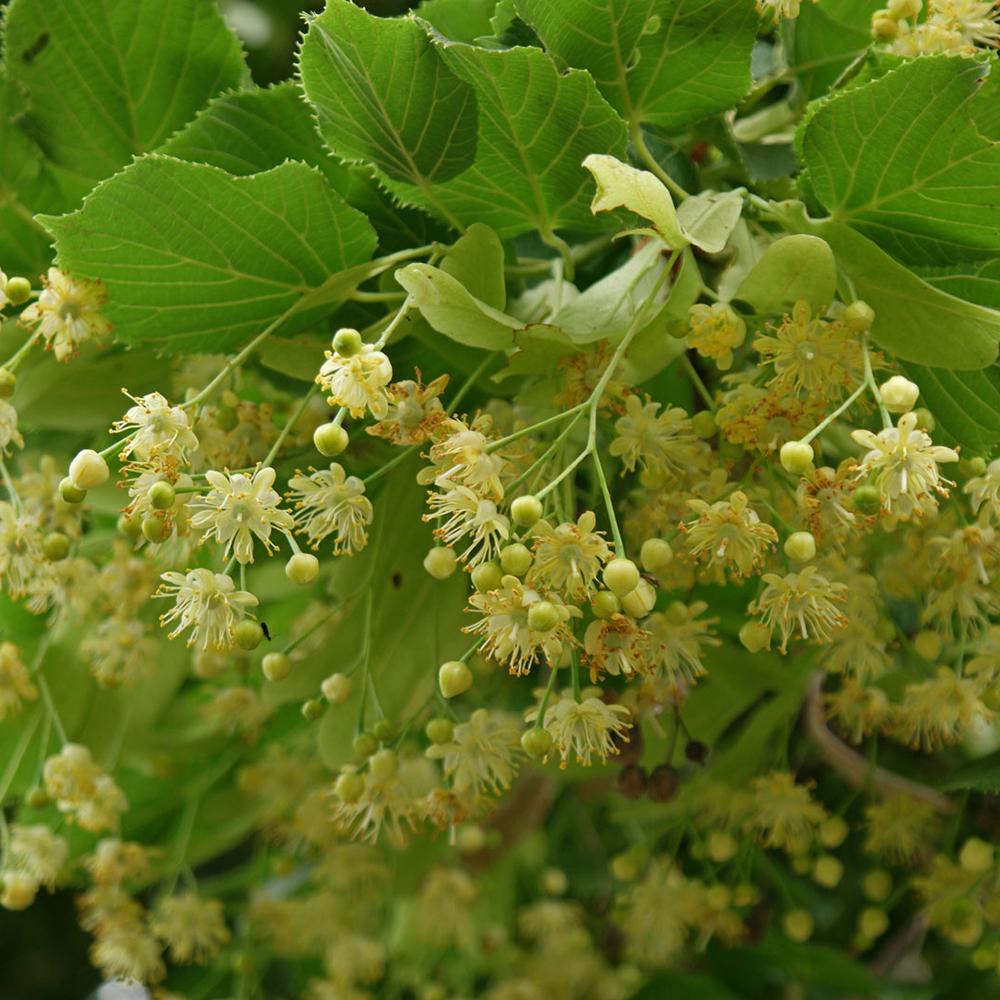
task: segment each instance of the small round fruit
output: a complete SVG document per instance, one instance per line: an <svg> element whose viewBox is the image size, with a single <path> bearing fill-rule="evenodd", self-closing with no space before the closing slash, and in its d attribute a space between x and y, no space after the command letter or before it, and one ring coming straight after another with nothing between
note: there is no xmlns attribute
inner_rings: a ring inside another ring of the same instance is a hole
<svg viewBox="0 0 1000 1000"><path fill-rule="evenodd" d="M550 631L558 625L563 619L560 609L549 601L539 601L530 605L528 609L527 618L529 628L537 631L546 632Z"/></svg>
<svg viewBox="0 0 1000 1000"><path fill-rule="evenodd" d="M543 505L535 496L530 495L516 497L511 504L510 513L515 524L522 528L531 528L541 519L543 512Z"/></svg>
<svg viewBox="0 0 1000 1000"><path fill-rule="evenodd" d="M173 486L169 482L163 481L158 481L150 487L147 494L150 504L154 509L162 511L168 510L173 507L176 500L176 492Z"/></svg>
<svg viewBox="0 0 1000 1000"><path fill-rule="evenodd" d="M248 619L244 619L235 626L233 632L234 643L240 648L249 651L256 649L265 638L262 627L258 622Z"/></svg>
<svg viewBox="0 0 1000 1000"><path fill-rule="evenodd" d="M784 544L784 552L792 560L798 562L808 562L816 556L816 540L812 533L807 531L800 531L790 534Z"/></svg>
<svg viewBox="0 0 1000 1000"><path fill-rule="evenodd" d="M323 703L318 699L309 699L302 704L301 711L303 718L310 722L318 720L323 714L325 709Z"/></svg>
<svg viewBox="0 0 1000 1000"><path fill-rule="evenodd" d="M351 357L359 353L363 346L363 340L358 330L351 328L341 328L335 334L332 341L333 350L342 357Z"/></svg>
<svg viewBox="0 0 1000 1000"><path fill-rule="evenodd" d="M818 832L819 840L824 847L831 849L839 847L845 840L849 831L848 823L840 816L831 816L820 825Z"/></svg>
<svg viewBox="0 0 1000 1000"><path fill-rule="evenodd" d="M110 472L106 460L99 453L92 449L84 449L79 452L69 464L68 477L73 485L84 491L95 488L105 483L110 478Z"/></svg>
<svg viewBox="0 0 1000 1000"><path fill-rule="evenodd" d="M888 898L892 890L892 878L889 872L884 869L874 869L867 872L862 879L862 889L865 896L873 902L882 902Z"/></svg>
<svg viewBox="0 0 1000 1000"><path fill-rule="evenodd" d="M599 619L607 619L620 612L621 605L617 597L610 591L601 591L596 594L591 603L591 610L595 617Z"/></svg>
<svg viewBox="0 0 1000 1000"><path fill-rule="evenodd" d="M785 934L792 941L803 943L811 938L814 930L814 919L807 909L793 909L784 915L782 919L782 927Z"/></svg>
<svg viewBox="0 0 1000 1000"><path fill-rule="evenodd" d="M902 376L897 375L890 378L879 386L879 396L884 406L892 413L900 414L908 412L913 409L920 394L918 385Z"/></svg>
<svg viewBox="0 0 1000 1000"><path fill-rule="evenodd" d="M752 653L756 653L768 647L770 640L770 631L765 625L757 621L747 621L739 631L739 638L744 647Z"/></svg>
<svg viewBox="0 0 1000 1000"><path fill-rule="evenodd" d="M322 695L330 704L337 705L345 703L352 693L353 683L350 677L342 673L334 673L323 680L320 686Z"/></svg>
<svg viewBox="0 0 1000 1000"><path fill-rule="evenodd" d="M425 734L432 744L439 745L443 745L452 741L454 733L454 725L452 721L443 717L436 717L429 720L425 727Z"/></svg>
<svg viewBox="0 0 1000 1000"><path fill-rule="evenodd" d="M141 532L141 518L134 516L130 516L123 513L117 520L117 527L120 532L128 537L133 538L137 537Z"/></svg>
<svg viewBox="0 0 1000 1000"><path fill-rule="evenodd" d="M653 801L663 803L670 801L676 794L680 785L680 775L673 767L667 764L661 764L652 770L649 776L648 787L649 798Z"/></svg>
<svg viewBox="0 0 1000 1000"><path fill-rule="evenodd" d="M372 728L372 734L383 744L391 742L396 738L397 732L395 724L389 719L384 718L377 721Z"/></svg>
<svg viewBox="0 0 1000 1000"><path fill-rule="evenodd" d="M878 938L889 928L889 918L885 911L878 907L865 907L858 913L857 925L859 934L868 941L872 941Z"/></svg>
<svg viewBox="0 0 1000 1000"><path fill-rule="evenodd" d="M648 573L657 574L661 573L672 563L674 556L672 548L666 540L659 538L650 538L643 542L640 552L640 561L643 567Z"/></svg>
<svg viewBox="0 0 1000 1000"><path fill-rule="evenodd" d="M542 759L548 754L553 745L553 738L550 732L544 728L537 727L526 730L520 740L522 748L527 755L534 759Z"/></svg>
<svg viewBox="0 0 1000 1000"><path fill-rule="evenodd" d="M64 560L69 554L71 545L70 540L66 535L60 532L51 532L45 536L42 542L42 551L45 558L53 562L58 562Z"/></svg>
<svg viewBox="0 0 1000 1000"><path fill-rule="evenodd" d="M358 758L362 759L366 759L378 750L379 744L372 733L362 732L354 738L352 746L353 751Z"/></svg>
<svg viewBox="0 0 1000 1000"><path fill-rule="evenodd" d="M438 580L445 580L453 575L457 567L457 555L451 547L435 546L428 551L423 561L424 568L430 576Z"/></svg>
<svg viewBox="0 0 1000 1000"><path fill-rule="evenodd" d="M707 760L709 753L709 747L703 742L696 740L690 740L685 746L685 756L687 760L699 765L703 765Z"/></svg>
<svg viewBox="0 0 1000 1000"><path fill-rule="evenodd" d="M87 495L87 491L78 487L71 481L69 477L64 477L59 484L59 494L62 500L69 504L78 504L83 502Z"/></svg>
<svg viewBox="0 0 1000 1000"><path fill-rule="evenodd" d="M488 561L480 564L472 570L471 577L473 585L478 592L483 593L497 589L501 586L503 571L498 563L494 561Z"/></svg>
<svg viewBox="0 0 1000 1000"><path fill-rule="evenodd" d="M349 443L349 437L347 431L338 424L331 421L316 428L313 435L313 443L317 450L326 457L337 457L345 451Z"/></svg>
<svg viewBox="0 0 1000 1000"><path fill-rule="evenodd" d="M447 699L455 697L469 690L473 683L473 674L467 665L460 661L448 661L441 665L438 674L439 687L442 695Z"/></svg>
<svg viewBox="0 0 1000 1000"><path fill-rule="evenodd" d="M707 410L702 410L692 416L691 421L691 426L693 431L699 438L706 439L715 435L718 429L715 417L713 413Z"/></svg>
<svg viewBox="0 0 1000 1000"><path fill-rule="evenodd" d="M505 547L500 553L500 564L504 573L519 577L523 577L531 566L533 559L531 551L524 545L520 543L515 543Z"/></svg>
<svg viewBox="0 0 1000 1000"><path fill-rule="evenodd" d="M309 553L297 552L290 557L285 566L285 574L289 581L299 586L306 586L312 583L318 578L320 567L319 561L317 557Z"/></svg>
<svg viewBox="0 0 1000 1000"><path fill-rule="evenodd" d="M172 531L172 527L166 519L152 515L148 515L142 519L141 526L141 530L144 537L152 544L159 544L166 540L170 535Z"/></svg>
<svg viewBox="0 0 1000 1000"><path fill-rule="evenodd" d="M389 779L398 771L399 763L397 754L389 749L380 749L369 758L369 767L372 774L378 781L383 782Z"/></svg>
<svg viewBox="0 0 1000 1000"><path fill-rule="evenodd" d="M796 475L805 474L811 468L815 455L814 450L809 443L802 441L789 441L782 445L780 452L780 462L785 470Z"/></svg>
<svg viewBox="0 0 1000 1000"><path fill-rule="evenodd" d="M991 870L994 865L994 849L992 845L977 837L970 837L964 842L959 855L960 864L963 869L971 874L983 874Z"/></svg>
<svg viewBox="0 0 1000 1000"><path fill-rule="evenodd" d="M14 276L9 278L4 289L4 293L9 302L16 306L27 302L31 294L31 284L29 280L22 276Z"/></svg>
<svg viewBox="0 0 1000 1000"><path fill-rule="evenodd" d="M269 681L280 681L288 677L292 670L292 663L289 657L283 652L270 652L264 656L261 662L262 672Z"/></svg>
<svg viewBox="0 0 1000 1000"><path fill-rule="evenodd" d="M922 658L936 664L942 651L943 645L940 634L933 630L927 629L919 632L914 636L912 644L915 652Z"/></svg>
<svg viewBox="0 0 1000 1000"><path fill-rule="evenodd" d="M848 305L844 311L844 320L850 328L856 332L864 332L870 329L875 319L875 311L865 301L857 300Z"/></svg>
<svg viewBox="0 0 1000 1000"><path fill-rule="evenodd" d="M656 603L657 593L655 588L645 579L640 579L638 586L631 592L621 599L621 607L626 614L635 619L645 618L652 610Z"/></svg>
<svg viewBox="0 0 1000 1000"><path fill-rule="evenodd" d="M878 513L882 505L881 495L877 487L868 484L856 487L851 496L852 505L862 514L871 516Z"/></svg>
<svg viewBox="0 0 1000 1000"><path fill-rule="evenodd" d="M638 800L646 793L648 782L648 777L644 768L637 764L629 764L619 770L616 781L618 791L625 799Z"/></svg>
<svg viewBox="0 0 1000 1000"><path fill-rule="evenodd" d="M365 783L363 776L355 771L345 771L339 775L334 785L334 790L337 796L344 802L350 804L358 801L364 793Z"/></svg>
<svg viewBox="0 0 1000 1000"><path fill-rule="evenodd" d="M831 855L825 855L818 858L813 866L812 875L814 881L821 886L828 889L833 889L838 885L844 875L844 865L839 859Z"/></svg>
<svg viewBox="0 0 1000 1000"><path fill-rule="evenodd" d="M731 832L720 830L715 830L709 835L706 846L708 856L713 862L721 864L729 861L736 855L738 848L738 842Z"/></svg>
<svg viewBox="0 0 1000 1000"><path fill-rule="evenodd" d="M638 568L632 560L626 558L616 557L609 561L603 571L602 578L606 587L620 599L626 596L636 589L641 578Z"/></svg>
<svg viewBox="0 0 1000 1000"><path fill-rule="evenodd" d="M0 398L8 398L12 396L15 390L17 378L14 373L5 368L0 368Z"/></svg>

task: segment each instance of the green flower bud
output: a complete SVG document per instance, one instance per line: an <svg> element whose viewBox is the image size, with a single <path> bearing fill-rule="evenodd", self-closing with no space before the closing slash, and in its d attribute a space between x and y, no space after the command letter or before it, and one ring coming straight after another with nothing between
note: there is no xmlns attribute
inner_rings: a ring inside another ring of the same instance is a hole
<svg viewBox="0 0 1000 1000"><path fill-rule="evenodd" d="M885 933L889 925L889 917L883 909L875 907L865 907L858 913L857 926L859 934L868 941L873 941Z"/></svg>
<svg viewBox="0 0 1000 1000"><path fill-rule="evenodd" d="M861 300L856 300L845 308L843 317L848 326L854 331L859 333L869 331L875 319L875 313L871 306Z"/></svg>
<svg viewBox="0 0 1000 1000"><path fill-rule="evenodd" d="M137 537L141 532L141 518L122 514L117 521L117 527L118 531L127 536L133 538Z"/></svg>
<svg viewBox="0 0 1000 1000"><path fill-rule="evenodd" d="M881 495L876 486L866 484L856 487L851 496L851 501L854 508L864 515L874 515L878 513L882 505Z"/></svg>
<svg viewBox="0 0 1000 1000"><path fill-rule="evenodd" d="M959 470L962 475L966 477L976 477L984 475L987 469L986 459L981 456L972 456L974 457L964 458L959 462Z"/></svg>
<svg viewBox="0 0 1000 1000"><path fill-rule="evenodd" d="M715 830L709 835L706 847L708 857L714 862L720 864L726 863L736 855L738 848L738 842L731 832L720 830Z"/></svg>
<svg viewBox="0 0 1000 1000"><path fill-rule="evenodd" d="M346 358L354 356L362 350L363 342L361 335L358 330L351 328L340 328L335 334L332 341L333 350L342 357Z"/></svg>
<svg viewBox="0 0 1000 1000"><path fill-rule="evenodd" d="M915 635L912 642L914 651L922 658L932 663L937 663L942 651L943 643L940 634L930 629L925 629Z"/></svg>
<svg viewBox="0 0 1000 1000"><path fill-rule="evenodd" d="M28 791L24 798L25 805L33 809L43 809L47 807L51 801L50 797L43 787L35 787Z"/></svg>
<svg viewBox="0 0 1000 1000"><path fill-rule="evenodd" d="M832 855L825 855L820 857L815 861L812 872L813 880L822 887L829 889L835 888L843 878L844 866L840 860Z"/></svg>
<svg viewBox="0 0 1000 1000"><path fill-rule="evenodd" d="M642 566L646 571L655 575L661 573L672 563L674 556L672 548L667 541L659 538L650 538L643 542L640 552L640 561Z"/></svg>
<svg viewBox="0 0 1000 1000"><path fill-rule="evenodd" d="M464 824L457 830L456 845L460 853L475 853L483 849L486 845L487 840L486 833L481 827L475 824Z"/></svg>
<svg viewBox="0 0 1000 1000"><path fill-rule="evenodd" d="M318 699L309 699L302 704L301 711L303 718L310 722L318 720L323 714L325 710L323 703Z"/></svg>
<svg viewBox="0 0 1000 1000"><path fill-rule="evenodd" d="M789 441L782 445L780 452L780 461L785 470L795 475L802 475L808 472L812 465L814 458L814 450L810 444L802 441Z"/></svg>
<svg viewBox="0 0 1000 1000"><path fill-rule="evenodd" d="M890 873L884 869L873 869L866 873L862 880L862 889L865 896L874 902L882 902L888 898L892 890L893 883Z"/></svg>
<svg viewBox="0 0 1000 1000"><path fill-rule="evenodd" d="M372 728L373 735L383 744L391 742L396 738L397 732L395 724L389 719L383 718L376 722Z"/></svg>
<svg viewBox="0 0 1000 1000"><path fill-rule="evenodd" d="M86 497L87 491L78 487L67 477L64 477L59 484L59 493L62 500L69 504L80 504Z"/></svg>
<svg viewBox="0 0 1000 1000"><path fill-rule="evenodd" d="M26 278L22 276L14 276L9 278L4 289L4 294L11 304L16 306L27 302L30 297L32 289L30 281Z"/></svg>
<svg viewBox="0 0 1000 1000"><path fill-rule="evenodd" d="M147 494L150 504L154 509L162 511L170 509L174 504L176 500L176 492L173 486L169 482L163 481L158 481L150 487Z"/></svg>
<svg viewBox="0 0 1000 1000"><path fill-rule="evenodd" d="M785 934L792 941L803 943L811 938L814 931L814 919L807 909L793 909L784 915L782 922L782 927Z"/></svg>
<svg viewBox="0 0 1000 1000"><path fill-rule="evenodd" d="M553 744L553 738L550 732L543 728L532 728L527 730L522 734L521 741L522 748L527 755L534 759L542 759L549 753Z"/></svg>
<svg viewBox="0 0 1000 1000"><path fill-rule="evenodd" d="M369 758L369 769L377 781L384 782L390 778L398 771L399 761L396 753L389 749L380 749Z"/></svg>
<svg viewBox="0 0 1000 1000"><path fill-rule="evenodd" d="M613 877L617 880L623 882L630 882L635 880L641 871L638 861L631 852L622 852L612 857L610 864L610 870Z"/></svg>
<svg viewBox="0 0 1000 1000"><path fill-rule="evenodd" d="M299 552L292 555L285 565L285 575L290 582L299 586L306 586L314 582L318 578L320 567L318 558L310 553Z"/></svg>
<svg viewBox="0 0 1000 1000"><path fill-rule="evenodd" d="M992 845L977 837L970 837L964 842L959 855L959 862L964 870L972 874L983 874L991 870L994 866L994 849Z"/></svg>
<svg viewBox="0 0 1000 1000"><path fill-rule="evenodd" d="M244 619L235 626L233 632L234 643L240 648L249 651L258 647L265 637L262 628L259 623L250 619Z"/></svg>
<svg viewBox="0 0 1000 1000"><path fill-rule="evenodd" d="M362 759L366 759L378 750L379 745L378 742L372 734L367 732L362 732L354 738L352 746L353 751L358 758Z"/></svg>
<svg viewBox="0 0 1000 1000"><path fill-rule="evenodd" d="M110 472L106 461L99 453L92 449L83 449L75 456L69 466L68 477L72 484L82 490L90 490L103 484L110 478Z"/></svg>
<svg viewBox="0 0 1000 1000"><path fill-rule="evenodd" d="M618 598L610 591L599 591L594 597L591 603L591 609L594 616L599 619L605 620L620 612L621 608Z"/></svg>
<svg viewBox="0 0 1000 1000"><path fill-rule="evenodd" d="M741 628L739 632L739 638L744 647L753 654L767 648L770 641L770 632L765 625L757 621L748 621Z"/></svg>
<svg viewBox="0 0 1000 1000"><path fill-rule="evenodd" d="M237 411L233 407L221 404L215 409L214 416L215 424L221 430L225 432L230 432L236 428L239 422L239 417Z"/></svg>
<svg viewBox="0 0 1000 1000"><path fill-rule="evenodd" d="M634 591L639 584L640 576L639 569L631 560L624 558L612 558L604 568L602 578L605 586L620 599Z"/></svg>
<svg viewBox="0 0 1000 1000"><path fill-rule="evenodd" d="M430 742L436 745L443 745L452 741L454 733L454 725L449 719L442 717L435 717L428 721L425 728L425 734Z"/></svg>
<svg viewBox="0 0 1000 1000"><path fill-rule="evenodd" d="M345 429L332 421L321 425L314 430L313 439L314 445L321 454L327 457L336 457L345 451L349 443L349 436Z"/></svg>
<svg viewBox="0 0 1000 1000"><path fill-rule="evenodd" d="M528 609L527 618L529 627L535 630L545 632L555 628L563 619L560 609L555 605L547 601L540 601L531 605Z"/></svg>
<svg viewBox="0 0 1000 1000"><path fill-rule="evenodd" d="M292 663L289 657L283 652L272 652L265 655L261 662L261 668L266 678L270 681L281 681L288 677L292 670Z"/></svg>
<svg viewBox="0 0 1000 1000"><path fill-rule="evenodd" d="M633 619L645 618L652 610L655 605L657 595L656 590L646 579L640 579L638 586L631 592L621 599L622 610Z"/></svg>
<svg viewBox="0 0 1000 1000"><path fill-rule="evenodd" d="M500 564L504 573L520 577L525 576L533 561L533 556L530 550L524 545L520 543L515 543L506 547L500 551Z"/></svg>
<svg viewBox="0 0 1000 1000"><path fill-rule="evenodd" d="M447 661L439 669L438 678L441 694L447 699L455 697L469 690L473 683L473 674L467 665L460 661Z"/></svg>
<svg viewBox="0 0 1000 1000"><path fill-rule="evenodd" d="M352 678L342 673L334 673L323 680L320 686L322 694L330 704L337 705L345 703L350 697L353 687Z"/></svg>
<svg viewBox="0 0 1000 1000"><path fill-rule="evenodd" d="M913 382L899 375L890 378L879 387L879 396L884 406L892 413L900 414L909 412L915 405L920 393L919 387Z"/></svg>
<svg viewBox="0 0 1000 1000"><path fill-rule="evenodd" d="M543 505L535 496L528 495L515 498L511 504L510 511L513 522L523 528L530 528L541 519L543 512Z"/></svg>
<svg viewBox="0 0 1000 1000"><path fill-rule="evenodd" d="M45 558L53 562L58 562L63 560L69 555L71 542L65 534L58 532L53 532L46 535L42 542L42 551Z"/></svg>
<svg viewBox="0 0 1000 1000"><path fill-rule="evenodd" d="M914 411L917 418L917 428L925 431L932 434L936 428L936 421L932 413L927 408L919 408Z"/></svg>
<svg viewBox="0 0 1000 1000"><path fill-rule="evenodd" d="M706 439L713 437L717 432L718 428L714 414L710 411L704 410L693 415L691 419L691 426L693 431L699 438Z"/></svg>
<svg viewBox="0 0 1000 1000"><path fill-rule="evenodd" d="M499 589L504 574L499 564L493 560L479 564L472 570L471 577L474 588L481 593Z"/></svg>
<svg viewBox="0 0 1000 1000"><path fill-rule="evenodd" d="M816 542L812 533L805 531L800 531L792 534L787 538L784 544L784 552L791 559L798 562L808 562L816 556Z"/></svg>
<svg viewBox="0 0 1000 1000"><path fill-rule="evenodd" d="M428 551L423 561L423 565L428 574L438 580L445 580L453 575L457 567L457 557L455 551L449 547L436 546Z"/></svg>
<svg viewBox="0 0 1000 1000"><path fill-rule="evenodd" d="M152 515L148 515L142 519L141 525L141 529L144 536L150 543L159 544L166 540L170 535L172 531L172 527L165 519Z"/></svg>
<svg viewBox="0 0 1000 1000"><path fill-rule="evenodd" d="M8 398L12 396L15 390L17 378L14 373L5 368L0 368L0 398Z"/></svg>
<svg viewBox="0 0 1000 1000"><path fill-rule="evenodd" d="M820 843L829 850L840 846L847 837L849 830L847 822L840 816L832 816L821 824L818 831Z"/></svg>
<svg viewBox="0 0 1000 1000"><path fill-rule="evenodd" d="M337 796L344 802L350 804L358 801L364 793L365 783L363 776L352 770L342 772L338 777L334 785L334 790Z"/></svg>

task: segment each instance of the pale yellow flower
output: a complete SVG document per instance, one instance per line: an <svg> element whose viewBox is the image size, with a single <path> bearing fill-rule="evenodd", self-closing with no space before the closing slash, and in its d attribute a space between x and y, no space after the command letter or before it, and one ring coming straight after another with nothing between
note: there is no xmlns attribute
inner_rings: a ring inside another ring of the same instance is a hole
<svg viewBox="0 0 1000 1000"><path fill-rule="evenodd" d="M346 475L344 468L338 463L331 463L328 469L312 471L308 477L298 472L289 481L289 498L294 501L296 530L305 534L311 547L316 550L325 538L334 534L334 553L339 555L357 552L364 548L368 542L367 528L371 524L374 514L372 503L365 495L365 485L359 477Z"/></svg>
<svg viewBox="0 0 1000 1000"><path fill-rule="evenodd" d="M846 600L847 588L844 584L830 581L811 565L796 573L788 573L783 577L776 574L764 574L762 579L766 585L760 596L747 608L750 614L761 615L763 623L772 634L777 630L781 636L780 651L786 653L789 640L797 633L801 639L813 639L821 642L830 640L833 633L847 624L847 620L838 606Z"/></svg>
<svg viewBox="0 0 1000 1000"><path fill-rule="evenodd" d="M66 361L76 353L82 343L108 336L112 326L99 312L108 299L104 287L100 282L75 279L55 267L48 269L45 285L37 300L24 309L19 321L29 327L34 326L36 331L53 351L57 361Z"/></svg>
<svg viewBox="0 0 1000 1000"><path fill-rule="evenodd" d="M155 596L174 598L174 606L160 617L161 624L178 623L168 636L172 639L190 628L189 646L196 645L205 650L211 649L222 650L231 648L233 628L258 602L253 594L238 590L230 577L204 568L196 568L183 573L171 571L162 574L163 583Z"/></svg>
<svg viewBox="0 0 1000 1000"><path fill-rule="evenodd" d="M332 351L326 351L326 360L321 367L316 380L329 394L330 405L346 407L353 418L362 418L368 410L378 420L385 419L389 411L389 402L386 388L392 380L392 366L387 356L370 344L364 344L359 352L346 358Z"/></svg>
<svg viewBox="0 0 1000 1000"><path fill-rule="evenodd" d="M711 504L699 499L688 500L688 506L699 516L695 519L681 524L688 550L696 559L705 563L709 569L728 570L738 576L749 576L761 566L766 555L777 540L777 533L771 526L761 521L742 491L734 491L729 498Z"/></svg>

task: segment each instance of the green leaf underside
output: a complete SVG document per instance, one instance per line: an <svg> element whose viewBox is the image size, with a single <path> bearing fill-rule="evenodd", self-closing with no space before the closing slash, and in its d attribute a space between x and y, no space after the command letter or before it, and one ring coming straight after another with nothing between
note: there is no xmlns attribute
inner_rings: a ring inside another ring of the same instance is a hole
<svg viewBox="0 0 1000 1000"><path fill-rule="evenodd" d="M56 239L59 264L73 274L104 280L110 298L105 311L119 339L132 344L156 344L172 350L222 350L241 344L300 303L307 294L317 301L320 289L340 273L369 259L377 238L364 216L346 204L313 168L294 162L248 177L233 177L212 166L186 163L160 154L143 158L97 188L75 214L42 219ZM302 314L300 326L315 318Z"/></svg>
<svg viewBox="0 0 1000 1000"><path fill-rule="evenodd" d="M1000 85L985 61L954 56L928 56L906 62L865 86L851 89L818 103L798 134L798 149L806 170L804 182L837 221L849 223L899 259L913 263L945 263L980 252L1000 252L1000 197L996 194L1000 160Z"/></svg>
<svg viewBox="0 0 1000 1000"><path fill-rule="evenodd" d="M806 234L795 234L778 239L766 249L761 258L752 268L736 289L733 298L748 303L760 314L779 312L799 300L806 300L813 308L831 305L835 294L837 278L837 264L830 246L820 238Z"/></svg>
<svg viewBox="0 0 1000 1000"><path fill-rule="evenodd" d="M301 50L300 71L305 91L317 112L320 131L332 150L345 160L372 162L386 177L421 188L448 179L468 167L475 157L477 109L473 90L450 71L420 25L413 19L378 19L346 0L331 0L322 14L311 19Z"/></svg>
<svg viewBox="0 0 1000 1000"><path fill-rule="evenodd" d="M473 43L478 38L492 34L492 19L496 4L495 0L425 0L419 6L416 12L420 17L428 22L444 37L452 40Z"/></svg>
<svg viewBox="0 0 1000 1000"><path fill-rule="evenodd" d="M6 19L5 48L8 76L28 95L26 120L57 172L66 197L60 209L71 208L97 183L127 164L134 156L157 147L200 110L211 97L242 82L245 69L240 43L224 22L213 0L49 0L45 3L12 0Z"/></svg>
<svg viewBox="0 0 1000 1000"><path fill-rule="evenodd" d="M652 124L672 131L734 106L750 88L750 52L755 40L756 16L751 0L579 0L571 4L558 0L514 0L519 15L535 29L550 52L572 66L588 70L612 105L630 122Z"/></svg>

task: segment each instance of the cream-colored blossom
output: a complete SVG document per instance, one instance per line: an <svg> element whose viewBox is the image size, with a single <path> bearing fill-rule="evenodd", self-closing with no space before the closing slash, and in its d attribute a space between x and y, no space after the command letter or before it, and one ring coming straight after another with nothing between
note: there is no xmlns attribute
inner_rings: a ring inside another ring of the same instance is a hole
<svg viewBox="0 0 1000 1000"><path fill-rule="evenodd" d="M429 513L423 516L423 520L440 522L433 532L442 545L458 549L463 543L467 543L457 557L471 567L495 557L510 535L510 519L498 511L495 501L478 495L469 487L453 484L448 489L428 494Z"/></svg>
<svg viewBox="0 0 1000 1000"><path fill-rule="evenodd" d="M39 692L21 658L19 648L9 641L2 641L0 645L0 723L6 718L20 713L24 702L35 701L38 697Z"/></svg>
<svg viewBox="0 0 1000 1000"><path fill-rule="evenodd" d="M147 462L155 455L169 455L186 462L190 453L198 448L198 439L192 429L187 412L179 406L172 405L160 392L155 391L139 397L130 396L134 404L112 428L115 433L122 433L131 435L123 444L122 457L132 456L140 461Z"/></svg>
<svg viewBox="0 0 1000 1000"><path fill-rule="evenodd" d="M441 745L433 745L426 751L428 758L441 759L445 775L458 795L474 804L483 796L498 794L509 787L516 775L519 758L523 756L520 745L521 729L514 719L504 714L477 708L470 716L468 721L455 726L452 741Z"/></svg>
<svg viewBox="0 0 1000 1000"><path fill-rule="evenodd" d="M544 728L552 735L554 749L560 757L560 766L566 768L571 757L584 766L590 766L596 756L606 763L608 757L619 753L619 741L627 741L627 734L632 725L630 711L622 705L608 704L596 697L590 697L578 702L572 695L566 694L547 707L543 721ZM538 717L538 707L526 713L526 720L533 723Z"/></svg>
<svg viewBox="0 0 1000 1000"><path fill-rule="evenodd" d="M63 271L53 267L48 269L43 289L37 300L26 307L21 314L19 322L35 329L53 351L57 361L66 361L77 352L81 344L108 336L112 326L99 312L108 299L102 283L72 278Z"/></svg>
<svg viewBox="0 0 1000 1000"><path fill-rule="evenodd" d="M196 568L183 573L172 571L162 574L163 583L155 596L173 598L174 606L160 617L162 626L177 622L169 637L174 638L190 628L188 645L208 649L222 650L231 648L233 627L258 603L256 597L249 592L237 590L230 576L203 568Z"/></svg>
<svg viewBox="0 0 1000 1000"><path fill-rule="evenodd" d="M202 897L196 893L188 891L161 898L154 909L150 923L150 931L168 948L172 961L182 964L194 963L204 964L215 955L230 940L230 933L225 923L222 904L219 900Z"/></svg>
<svg viewBox="0 0 1000 1000"><path fill-rule="evenodd" d="M526 580L532 585L561 592L570 600L583 599L592 593L601 569L612 553L603 535L595 531L596 517L593 511L586 511L574 522L563 523L554 527L546 520L538 521L532 529L534 558Z"/></svg>
<svg viewBox="0 0 1000 1000"><path fill-rule="evenodd" d="M609 448L610 455L620 458L626 471L634 471L637 466L652 468L672 476L679 475L695 462L705 446L694 433L688 413L679 407L668 407L660 414L660 402L643 402L637 395L626 398L626 412L615 424L616 436Z"/></svg>
<svg viewBox="0 0 1000 1000"><path fill-rule="evenodd" d="M306 535L311 548L316 549L329 535L334 535L334 553L339 555L357 552L365 547L368 540L367 527L371 524L374 512L371 502L365 495L364 481L355 476L348 476L340 464L332 462L327 470L313 470L308 477L298 472L289 481L289 498L294 502L296 530Z"/></svg>
<svg viewBox="0 0 1000 1000"><path fill-rule="evenodd" d="M326 351L326 360L321 367L316 380L329 394L329 403L333 406L344 406L354 418L362 418L368 410L378 420L386 419L389 411L389 398L386 388L392 380L392 366L387 356L370 344L363 344L359 352L346 358L332 351Z"/></svg>
<svg viewBox="0 0 1000 1000"><path fill-rule="evenodd" d="M699 499L688 500L688 506L698 515L696 519L681 524L681 529L685 534L685 543L692 556L706 564L711 569L728 570L739 576L749 576L760 567L768 551L777 540L777 534L773 527L761 521L743 491L734 491L729 498L711 504Z"/></svg>
<svg viewBox="0 0 1000 1000"><path fill-rule="evenodd" d="M797 572L789 573L782 577L776 574L764 574L762 578L765 586L761 594L748 608L750 614L759 615L771 634L777 631L781 637L780 650L786 652L789 640L797 633L801 639L813 639L821 642L828 641L835 631L845 626L847 621L839 607L846 598L847 588L844 584L830 581L814 567L810 565Z"/></svg>

